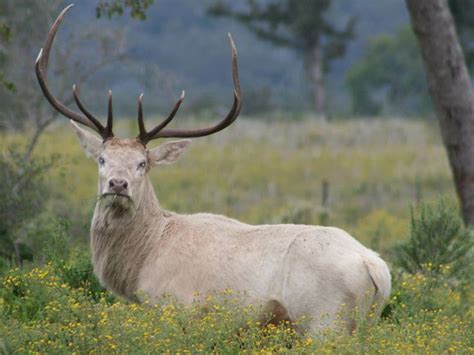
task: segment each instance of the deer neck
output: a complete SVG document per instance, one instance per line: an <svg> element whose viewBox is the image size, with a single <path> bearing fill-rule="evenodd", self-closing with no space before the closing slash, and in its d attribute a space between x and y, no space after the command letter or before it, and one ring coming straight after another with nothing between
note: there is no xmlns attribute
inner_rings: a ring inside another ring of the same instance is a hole
<svg viewBox="0 0 474 355"><path fill-rule="evenodd" d="M163 222L164 212L160 206L151 183L147 177L141 200L134 202L132 207L128 209L123 209L111 207L100 201L96 205L91 227L91 246L94 271L104 285L109 289L128 299L134 299L140 270L144 261L150 251L150 245L153 240L159 237L160 226Z"/></svg>

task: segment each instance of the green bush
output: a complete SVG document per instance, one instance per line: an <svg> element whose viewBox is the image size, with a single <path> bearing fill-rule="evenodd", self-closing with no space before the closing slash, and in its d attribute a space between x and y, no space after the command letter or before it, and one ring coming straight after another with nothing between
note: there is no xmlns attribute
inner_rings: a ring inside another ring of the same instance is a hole
<svg viewBox="0 0 474 355"><path fill-rule="evenodd" d="M0 194L2 197L0 200L0 256L11 260L15 255L16 261L20 263L23 256L31 253L26 244L18 238L18 229L27 222L33 219L41 213L44 209L49 196L49 190L45 180L45 173L51 166L56 158L42 159L24 160L21 154L11 146L5 153L0 155Z"/></svg>
<svg viewBox="0 0 474 355"><path fill-rule="evenodd" d="M466 276L472 277L474 239L472 231L464 226L457 208L454 203L446 199L441 199L434 204L422 204L416 212L413 208L411 212L410 237L406 241L395 248L395 262L409 273L426 272L438 274L444 273L448 276L462 279Z"/></svg>
<svg viewBox="0 0 474 355"><path fill-rule="evenodd" d="M100 284L93 272L90 253L83 248L77 246L75 247L71 245L70 237L68 235L68 225L67 221L60 221L51 235L49 239L45 242L44 251L45 262L51 267L62 283L66 284L70 287L76 289L80 288L94 299L98 299L100 295L104 293L105 289ZM110 293L108 298L110 301L112 296Z"/></svg>

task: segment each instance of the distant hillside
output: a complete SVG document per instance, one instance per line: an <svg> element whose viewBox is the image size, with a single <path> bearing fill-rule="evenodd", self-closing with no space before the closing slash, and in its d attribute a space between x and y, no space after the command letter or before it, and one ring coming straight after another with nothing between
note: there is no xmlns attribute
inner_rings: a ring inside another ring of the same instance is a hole
<svg viewBox="0 0 474 355"><path fill-rule="evenodd" d="M117 112L123 114L135 114L136 98L142 90L146 95L146 112L164 112L169 110L183 88L188 94L183 108L195 110L210 107L223 108L230 105L232 88L230 76L230 56L225 33L232 32L238 47L242 85L246 94L244 108L254 112L261 108L281 109L291 111L311 110L311 105L301 61L293 51L274 47L258 40L242 26L232 20L211 18L206 15L206 7L212 0L195 1L191 0L156 0L148 13L148 20L141 22L126 17L110 19L95 19L96 0L84 0L77 3L75 9L68 16L68 21L73 21L83 27L99 22L100 26L114 26L127 29L128 45L126 61L102 70L98 73L96 80L91 80L87 85L113 89ZM349 111L350 102L344 84L345 71L361 56L368 40L374 35L384 32L393 32L408 21L404 3L396 0L380 0L376 2L368 2L345 0L335 0L331 15L337 23L354 14L358 17L356 40L350 44L346 57L334 63L328 78L329 94L331 111L337 114ZM102 109L106 102L97 99L93 106Z"/></svg>

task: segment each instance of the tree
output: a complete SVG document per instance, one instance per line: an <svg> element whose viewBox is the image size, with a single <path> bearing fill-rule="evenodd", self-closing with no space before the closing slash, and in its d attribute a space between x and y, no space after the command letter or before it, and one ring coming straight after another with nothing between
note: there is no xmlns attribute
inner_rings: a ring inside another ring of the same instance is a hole
<svg viewBox="0 0 474 355"><path fill-rule="evenodd" d="M474 225L474 94L469 74L457 35L455 25L447 3L443 0L406 0L406 4L410 14L412 25L420 47L428 82L429 91L437 112L443 141L447 151L450 164L453 173L456 190L460 201L463 219L466 224Z"/></svg>
<svg viewBox="0 0 474 355"><path fill-rule="evenodd" d="M5 53L3 69L6 78L14 84L15 88L14 92L0 88L0 129L23 129L28 126L30 135L24 154L24 161L29 159L38 140L43 131L58 118L58 113L52 110L39 88L34 72L34 61L52 22L59 11L63 2L59 0L5 0L2 5L9 19L9 26L11 30L11 39L5 46ZM68 40L61 46L57 46L54 55L55 59L50 69L56 90L65 103L73 103L72 92L72 83L82 84L93 77L99 69L121 58L124 54L125 45L123 34L119 31L98 30L93 25L86 28L79 28L71 26L72 30L67 34ZM84 48L77 48L77 42L90 40L88 47L94 51L94 56L91 63L76 53ZM18 58L30 58L25 60L18 60Z"/></svg>
<svg viewBox="0 0 474 355"><path fill-rule="evenodd" d="M372 38L362 58L355 64L351 68L347 74L346 79L352 98L353 113L374 115L387 110L403 114L419 114L430 110L431 105L427 88L426 79L422 67L422 61L417 42L412 29L408 27L403 27L393 36L386 34L377 35ZM474 62L474 3L461 0L449 0L448 3L451 10L468 67L473 68Z"/></svg>
<svg viewBox="0 0 474 355"><path fill-rule="evenodd" d="M411 114L429 110L430 104L427 89L426 78L423 72L422 61L414 34L410 27L404 27L399 30L395 36L384 34L375 36L370 42L361 59L351 67L347 74L346 79L352 98L352 107L355 114L364 114L375 115L380 113L384 108L383 102L398 113Z"/></svg>
<svg viewBox="0 0 474 355"><path fill-rule="evenodd" d="M353 38L353 30L355 23L355 18L349 19L343 28L339 29L324 18L331 5L331 0L280 0L268 1L246 0L246 10L234 10L222 1L216 2L208 9L208 13L214 16L229 17L235 19L246 26L258 37L275 45L292 48L302 54L306 70L312 85L316 110L325 120L327 112L324 74L328 71L331 60L344 56L348 41Z"/></svg>
<svg viewBox="0 0 474 355"><path fill-rule="evenodd" d="M467 276L472 281L472 268L474 264L474 256L472 252L474 245L473 233L471 229L464 226L457 207L453 202L444 198L432 204L422 204L415 210L411 210L409 239L405 240L394 249L394 261L406 271L413 274L424 272L439 274L445 273L451 277L462 279Z"/></svg>
<svg viewBox="0 0 474 355"><path fill-rule="evenodd" d="M105 15L110 18L116 15L122 16L125 9L128 8L130 9L130 16L135 19L144 20L146 19L146 11L149 6L153 4L154 0L99 0L99 3L96 8L96 14L99 18Z"/></svg>

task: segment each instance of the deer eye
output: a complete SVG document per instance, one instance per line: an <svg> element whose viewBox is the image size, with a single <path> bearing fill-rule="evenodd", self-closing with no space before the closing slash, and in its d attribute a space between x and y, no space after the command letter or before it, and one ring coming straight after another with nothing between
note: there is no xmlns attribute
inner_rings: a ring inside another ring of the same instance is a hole
<svg viewBox="0 0 474 355"><path fill-rule="evenodd" d="M105 160L101 157L100 156L98 160L99 166L104 166L105 164Z"/></svg>
<svg viewBox="0 0 474 355"><path fill-rule="evenodd" d="M145 161L141 162L138 166L138 169L144 169L146 165L146 162Z"/></svg>

